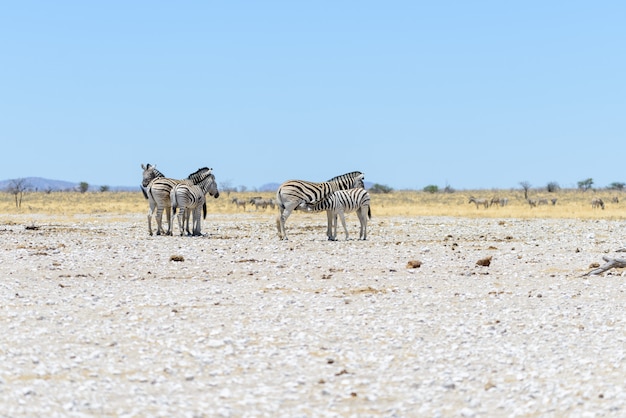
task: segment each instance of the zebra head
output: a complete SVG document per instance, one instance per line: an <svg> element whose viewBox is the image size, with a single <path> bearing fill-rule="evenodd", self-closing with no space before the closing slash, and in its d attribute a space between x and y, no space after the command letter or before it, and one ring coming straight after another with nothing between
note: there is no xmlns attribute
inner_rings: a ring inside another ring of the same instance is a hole
<svg viewBox="0 0 626 418"><path fill-rule="evenodd" d="M353 171L355 172L346 173L332 178L327 181L328 182L337 184L339 189L364 188L364 174L359 171Z"/></svg>
<svg viewBox="0 0 626 418"><path fill-rule="evenodd" d="M201 182L197 184L202 190L206 195L207 193L215 198L219 198L219 193L215 179L215 177L212 173L208 173Z"/></svg>
<svg viewBox="0 0 626 418"><path fill-rule="evenodd" d="M214 198L218 198L219 196L219 192L216 181L215 182L215 177L211 172L210 176L212 179L211 183L209 186L208 191L209 195L213 196Z"/></svg>
<svg viewBox="0 0 626 418"><path fill-rule="evenodd" d="M143 170L142 187L147 187L150 182L155 178L164 177L164 176L160 171L156 169L156 166L149 164L144 165L142 164L141 166Z"/></svg>

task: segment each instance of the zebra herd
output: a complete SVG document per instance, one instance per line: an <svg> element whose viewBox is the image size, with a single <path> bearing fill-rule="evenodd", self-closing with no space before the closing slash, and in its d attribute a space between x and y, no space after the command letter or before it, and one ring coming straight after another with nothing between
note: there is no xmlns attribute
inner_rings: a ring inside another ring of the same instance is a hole
<svg viewBox="0 0 626 418"><path fill-rule="evenodd" d="M367 219L371 217L369 193L364 189L364 174L357 171L336 176L325 182L319 183L301 180L290 180L281 184L277 191L276 199L263 202L254 197L250 202L256 206L278 205L279 213L276 222L279 238L287 241L285 225L287 219L294 210L301 210L309 212L327 211L327 236L329 240L337 240L337 217L341 219L347 240L349 236L345 221L345 214L356 210L360 223L359 239L363 240L367 239ZM143 175L141 190L149 203L148 222L149 235L153 235L152 218L156 215L157 229L156 234L173 235L172 218L178 209L178 221L181 237L185 233L196 236L201 234L201 209L206 219L206 194L218 199L219 193L212 169L204 167L191 174L185 179L179 180L168 178L151 164L142 165ZM165 210L169 230L164 230L162 224L162 215ZM235 198L232 202L245 208L245 203ZM193 230L189 230L190 215L193 215Z"/></svg>
<svg viewBox="0 0 626 418"><path fill-rule="evenodd" d="M179 209L178 220L181 235L186 231L188 235L201 235L201 229L200 210L204 211L202 216L206 217L206 193L218 199L219 193L212 169L204 167L189 175L186 179L178 180L165 177L153 164L142 165L143 177L141 190L149 202L148 224L149 234L153 234L151 222L156 208L157 235L163 234L162 221L163 212L165 209L168 225L167 235L172 235L172 215L176 215L176 210ZM193 233L189 229L189 218L193 212Z"/></svg>

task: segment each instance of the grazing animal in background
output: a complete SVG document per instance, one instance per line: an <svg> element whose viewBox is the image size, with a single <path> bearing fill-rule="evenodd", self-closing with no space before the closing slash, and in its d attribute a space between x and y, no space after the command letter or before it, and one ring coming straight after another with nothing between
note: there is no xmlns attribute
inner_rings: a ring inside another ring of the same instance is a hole
<svg viewBox="0 0 626 418"><path fill-rule="evenodd" d="M237 208L243 208L244 212L246 208L246 201L235 197L233 199L232 197L231 203L235 204Z"/></svg>
<svg viewBox="0 0 626 418"><path fill-rule="evenodd" d="M180 180L168 178L158 171L155 166L149 164L145 167L142 163L143 173L142 190L149 201L150 208L148 214L148 219L149 235L153 234L151 223L156 208L157 235L165 234L172 235L172 228L171 205L170 194L173 187L180 183L195 184L203 180L207 175L211 174L211 169L204 167L189 175L186 179ZM168 229L166 233L162 226L162 216L165 209L168 225Z"/></svg>
<svg viewBox="0 0 626 418"><path fill-rule="evenodd" d="M298 209L306 209L307 205L315 204L326 197L329 193L339 190L344 190L354 188L364 188L364 174L358 171L355 171L334 177L326 182L318 183L301 180L290 180L281 184L277 191L276 198L276 203L279 209L279 214L277 218L277 227L280 240L288 240L285 228L285 224L292 211ZM332 219L328 218L329 224Z"/></svg>
<svg viewBox="0 0 626 418"><path fill-rule="evenodd" d="M602 199L600 198L595 198L591 201L591 205L593 209L600 208L603 210L605 209L605 205Z"/></svg>
<svg viewBox="0 0 626 418"><path fill-rule="evenodd" d="M472 196L469 199L468 203L475 203L477 209L479 209L480 206L483 206L486 210L489 206L489 200L487 199L478 199Z"/></svg>
<svg viewBox="0 0 626 418"><path fill-rule="evenodd" d="M214 175L211 173L197 184L188 184L182 183L178 184L172 189L170 199L171 199L172 213L176 214L177 209L179 210L178 217L178 221L181 237L186 230L188 235L198 236L201 235L201 224L200 211L203 211L202 219L206 219L206 193L216 198L220 197ZM192 212L193 214L193 232L189 228L189 219Z"/></svg>
<svg viewBox="0 0 626 418"><path fill-rule="evenodd" d="M612 199L612 203L618 204L619 202L619 198L616 196L615 195Z"/></svg>
<svg viewBox="0 0 626 418"><path fill-rule="evenodd" d="M528 202L530 207L533 208L531 207L536 207L538 205L538 201L535 199L527 199L527 203Z"/></svg>
<svg viewBox="0 0 626 418"><path fill-rule="evenodd" d="M555 206L557 202L558 199L556 198L552 198L551 201L552 205Z"/></svg>
<svg viewBox="0 0 626 418"><path fill-rule="evenodd" d="M537 205L548 205L548 199L542 198L543 199L538 199L537 201Z"/></svg>
<svg viewBox="0 0 626 418"><path fill-rule="evenodd" d="M259 208L266 209L268 205L268 201L267 200L262 198L263 197L254 197L250 199L249 203L255 206L255 209L258 210Z"/></svg>
<svg viewBox="0 0 626 418"><path fill-rule="evenodd" d="M360 222L360 229L359 240L366 240L367 236L367 218L371 219L370 196L366 189L356 188L357 189L339 190L331 193L322 200L312 205L307 205L307 210L312 211L327 211L328 216L332 219L332 223L327 230L328 240L335 241L337 238L337 217L340 217L346 236L346 240L350 239L345 220L345 213L356 211L358 217Z"/></svg>

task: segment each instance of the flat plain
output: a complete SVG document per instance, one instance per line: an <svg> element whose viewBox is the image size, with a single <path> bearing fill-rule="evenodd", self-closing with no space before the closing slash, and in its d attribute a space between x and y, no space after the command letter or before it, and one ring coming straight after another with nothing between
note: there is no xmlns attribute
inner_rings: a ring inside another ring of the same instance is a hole
<svg viewBox="0 0 626 418"><path fill-rule="evenodd" d="M374 200L367 241L326 241L324 214L294 213L287 222L289 241L278 241L275 224L276 211L236 210L223 201L211 203L201 237L149 236L143 199L134 195L132 209L120 203L60 209L52 205L25 201L23 211L4 210L0 215L0 282L2 334L0 338L0 416L187 416L191 417L498 416L622 416L626 411L626 344L624 276L619 268L596 276L584 276L603 256L620 257L615 251L625 246L626 227L619 206L599 212L577 204L555 216L546 207L534 212L512 201L511 213L495 208L480 211L458 196L458 208L432 209L428 214L394 213L389 207L411 207ZM358 222L354 214L347 216L352 238L358 237ZM583 208L589 216L567 215ZM465 210L460 216L445 211ZM488 267L476 262L489 259Z"/></svg>

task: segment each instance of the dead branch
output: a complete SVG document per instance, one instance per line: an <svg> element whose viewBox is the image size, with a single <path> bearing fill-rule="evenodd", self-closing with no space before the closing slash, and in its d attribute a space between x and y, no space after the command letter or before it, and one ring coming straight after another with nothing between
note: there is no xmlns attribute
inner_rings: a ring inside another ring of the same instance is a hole
<svg viewBox="0 0 626 418"><path fill-rule="evenodd" d="M604 256L603 259L606 263L600 267L596 268L585 274L583 276L597 275L602 273L613 268L622 268L626 267L626 259L614 259Z"/></svg>

